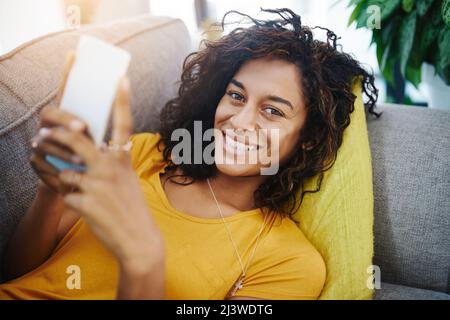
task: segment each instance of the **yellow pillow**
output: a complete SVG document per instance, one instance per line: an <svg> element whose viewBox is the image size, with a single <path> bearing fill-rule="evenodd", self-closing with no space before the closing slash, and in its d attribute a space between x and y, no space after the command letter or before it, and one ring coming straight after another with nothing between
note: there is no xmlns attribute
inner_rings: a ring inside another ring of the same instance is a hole
<svg viewBox="0 0 450 320"><path fill-rule="evenodd" d="M306 236L322 255L327 267L327 278L319 299L372 299L373 291L368 285L371 281L372 275L368 269L372 265L373 249L373 200L371 156L366 122L361 90L361 85L358 81L354 88L353 92L357 97L354 111L351 115L351 122L344 132L343 142L338 152L335 164L331 169L325 172L320 191L316 193L306 193L301 206L294 216L295 221L299 221L299 226ZM305 182L305 188L309 190L315 190L317 176Z"/></svg>

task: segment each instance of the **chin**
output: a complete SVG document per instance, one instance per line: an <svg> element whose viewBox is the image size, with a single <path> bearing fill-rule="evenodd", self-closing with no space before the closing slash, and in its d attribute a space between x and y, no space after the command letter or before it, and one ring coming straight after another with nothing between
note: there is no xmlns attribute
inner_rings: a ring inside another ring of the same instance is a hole
<svg viewBox="0 0 450 320"><path fill-rule="evenodd" d="M252 164L253 165L243 164L218 164L216 163L217 170L223 174L230 176L239 177L259 176L260 174L260 167L261 166Z"/></svg>
<svg viewBox="0 0 450 320"><path fill-rule="evenodd" d="M225 142L225 133L219 130L215 130L215 144L216 149L215 156L215 164L218 171L228 176L241 177L257 176L261 175L261 165L257 160L257 150L249 151L238 150L236 145L227 145ZM250 160L250 152L253 152L252 163Z"/></svg>

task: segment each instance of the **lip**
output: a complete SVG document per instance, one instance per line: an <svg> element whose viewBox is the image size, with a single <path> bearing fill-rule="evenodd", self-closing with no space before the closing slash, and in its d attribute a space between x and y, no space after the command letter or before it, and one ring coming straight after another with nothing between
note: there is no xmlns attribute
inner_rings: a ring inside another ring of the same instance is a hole
<svg viewBox="0 0 450 320"><path fill-rule="evenodd" d="M245 144L239 141L238 142L238 137L236 136L227 135L226 132L222 131L223 139L223 148L225 153L227 154L239 156L243 156L250 153L254 152L258 152L259 148L259 146L254 144ZM234 139L232 138L237 137Z"/></svg>
<svg viewBox="0 0 450 320"><path fill-rule="evenodd" d="M224 138L224 142L225 146L226 144L227 139L229 139L235 143L241 144L244 148L255 148L255 150L257 150L261 149L261 146L259 144L255 143L246 143L245 139L246 138L241 136L233 134L228 128L227 131L223 130L222 133Z"/></svg>

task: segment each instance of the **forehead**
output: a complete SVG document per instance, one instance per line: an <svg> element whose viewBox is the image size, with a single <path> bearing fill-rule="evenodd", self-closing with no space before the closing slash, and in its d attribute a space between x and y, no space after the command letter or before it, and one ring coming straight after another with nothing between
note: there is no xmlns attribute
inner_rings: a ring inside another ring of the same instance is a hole
<svg viewBox="0 0 450 320"><path fill-rule="evenodd" d="M242 83L249 93L275 95L282 97L291 101L295 104L302 102L300 80L300 74L298 68L293 64L287 61L276 59L271 59L263 58L259 59L251 60L243 64L233 78Z"/></svg>

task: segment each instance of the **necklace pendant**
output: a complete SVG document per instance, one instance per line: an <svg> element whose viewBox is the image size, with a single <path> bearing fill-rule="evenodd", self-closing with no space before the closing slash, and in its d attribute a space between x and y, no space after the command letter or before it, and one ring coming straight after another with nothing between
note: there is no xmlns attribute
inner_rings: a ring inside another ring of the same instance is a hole
<svg viewBox="0 0 450 320"><path fill-rule="evenodd" d="M230 293L231 298L233 296L237 293L238 290L242 289L243 285L244 276L242 275L236 282L233 287L232 291Z"/></svg>

